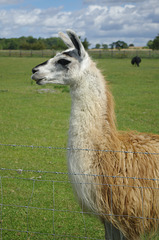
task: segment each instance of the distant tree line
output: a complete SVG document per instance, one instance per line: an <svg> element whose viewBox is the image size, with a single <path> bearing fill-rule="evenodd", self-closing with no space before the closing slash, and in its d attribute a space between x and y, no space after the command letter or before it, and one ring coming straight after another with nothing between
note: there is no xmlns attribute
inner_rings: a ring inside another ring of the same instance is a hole
<svg viewBox="0 0 159 240"><path fill-rule="evenodd" d="M130 46L134 45L132 44L131 44L128 46L128 44L123 41L118 40L117 42L112 42L114 43L109 44L109 46L106 44L96 44L95 48L97 49L101 48L104 49L108 49L108 47L110 47L111 49L115 49L113 48L118 49L120 49L118 50L128 48Z"/></svg>
<svg viewBox="0 0 159 240"><path fill-rule="evenodd" d="M25 50L37 50L50 49L61 50L66 49L66 46L61 39L57 37L45 38L35 38L31 36L26 37L22 36L24 37L16 38L12 38L8 39L4 38L0 38L0 49L7 49L20 50L18 49ZM123 41L118 41L117 42L113 42L113 43L108 45L106 44L98 44L98 42L95 46L96 49L106 49L110 48L112 49L114 48L119 49L128 48L128 44ZM80 38L86 50L88 49L91 44L88 41L86 37L83 41L80 36ZM130 44L129 46L132 45L134 44Z"/></svg>
<svg viewBox="0 0 159 240"><path fill-rule="evenodd" d="M106 44L101 44L97 43L95 46L96 49L109 49L107 48L114 49L118 49L118 50L122 49L126 49L130 47L134 47L134 43L133 45L132 43L128 45L126 42L118 40L118 41L112 43L108 45ZM154 40L149 40L147 44L147 48L155 50L159 50L159 33L158 36L155 37Z"/></svg>
<svg viewBox="0 0 159 240"><path fill-rule="evenodd" d="M37 50L50 49L54 49L58 50L66 49L66 45L64 43L61 39L57 37L45 38L38 38L38 39L31 36L27 37L23 37L25 36L18 38L12 38L8 39L4 38L0 38L0 49L11 49L18 50L16 49L27 50ZM87 50L90 45L86 38L82 41L82 43Z"/></svg>
<svg viewBox="0 0 159 240"><path fill-rule="evenodd" d="M159 34L153 39L155 40L149 40L147 44L147 47L154 50L159 50Z"/></svg>
<svg viewBox="0 0 159 240"><path fill-rule="evenodd" d="M0 38L0 49L9 49L20 50L18 49L25 50L37 50L50 49L61 50L66 49L66 45L64 43L61 39L57 37L43 38L35 38L31 36L26 37L22 36L24 37L16 38L10 38L8 39L4 38ZM98 42L95 46L96 49L109 49L107 48L116 49L125 49L129 47L134 46L133 44L129 44L129 45L123 41L118 40L117 42L114 42L108 45L106 44L100 44ZM152 50L159 49L159 33L158 36L156 36L154 40L149 40L147 44L147 48L154 49ZM91 44L88 41L86 37L83 41L81 38L80 38L86 50L88 49Z"/></svg>

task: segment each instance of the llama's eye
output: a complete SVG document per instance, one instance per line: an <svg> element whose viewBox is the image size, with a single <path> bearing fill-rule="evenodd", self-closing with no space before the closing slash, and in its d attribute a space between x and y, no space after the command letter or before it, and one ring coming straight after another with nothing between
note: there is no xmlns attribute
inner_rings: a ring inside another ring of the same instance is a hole
<svg viewBox="0 0 159 240"><path fill-rule="evenodd" d="M60 61L59 59L57 63L62 65L65 66L69 64L70 62L71 64L71 61L64 59L60 59Z"/></svg>

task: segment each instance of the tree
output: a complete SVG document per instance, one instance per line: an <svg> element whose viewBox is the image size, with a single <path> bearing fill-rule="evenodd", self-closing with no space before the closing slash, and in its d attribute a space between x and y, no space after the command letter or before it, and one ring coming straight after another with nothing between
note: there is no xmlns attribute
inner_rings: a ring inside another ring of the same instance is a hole
<svg viewBox="0 0 159 240"><path fill-rule="evenodd" d="M100 49L101 45L102 44L97 43L95 47L96 49Z"/></svg>
<svg viewBox="0 0 159 240"><path fill-rule="evenodd" d="M117 40L119 41L115 42L117 50L118 49L128 48L127 42L126 44L124 41Z"/></svg>
<svg viewBox="0 0 159 240"><path fill-rule="evenodd" d="M112 50L114 47L114 42L110 44L109 45Z"/></svg>
<svg viewBox="0 0 159 240"><path fill-rule="evenodd" d="M91 44L87 41L87 38L85 38L83 42L82 40L83 47L84 45L85 50L89 50L88 49Z"/></svg>
<svg viewBox="0 0 159 240"><path fill-rule="evenodd" d="M119 49L119 50L124 48L128 48L127 42L126 44L124 41L117 40L119 41L116 42L112 42L114 43L110 44L111 49L115 48Z"/></svg>
<svg viewBox="0 0 159 240"><path fill-rule="evenodd" d="M54 44L55 46L55 38L54 37L50 37L50 38L43 39L44 42L47 49L52 49L53 47Z"/></svg>
<svg viewBox="0 0 159 240"><path fill-rule="evenodd" d="M50 48L57 50L62 50L66 49L66 45L64 43L60 38L54 37L52 40L52 47Z"/></svg>
<svg viewBox="0 0 159 240"><path fill-rule="evenodd" d="M18 49L18 44L16 40L15 39L11 39L9 45L8 44L8 49L12 49L10 50L14 49Z"/></svg>
<svg viewBox="0 0 159 240"><path fill-rule="evenodd" d="M147 47L150 49L154 48L153 47L153 40L149 40L147 44Z"/></svg>
<svg viewBox="0 0 159 240"><path fill-rule="evenodd" d="M108 45L106 44L102 44L102 48L104 49L108 49Z"/></svg>
<svg viewBox="0 0 159 240"><path fill-rule="evenodd" d="M159 48L159 34L153 39L155 40L149 40L147 43L147 47L151 48L149 49L158 50Z"/></svg>
<svg viewBox="0 0 159 240"><path fill-rule="evenodd" d="M152 48L154 50L158 50L159 48L159 33L158 36L157 35L153 41Z"/></svg>
<svg viewBox="0 0 159 240"><path fill-rule="evenodd" d="M26 38L26 41L31 44L35 43L36 41L37 43L37 39L32 37L33 36L30 36Z"/></svg>
<svg viewBox="0 0 159 240"><path fill-rule="evenodd" d="M25 50L30 50L31 49L31 45L25 41L26 42L21 43L20 45L20 49Z"/></svg>
<svg viewBox="0 0 159 240"><path fill-rule="evenodd" d="M41 50L46 49L45 45L42 41L38 41L36 42L31 45L31 49L34 50Z"/></svg>

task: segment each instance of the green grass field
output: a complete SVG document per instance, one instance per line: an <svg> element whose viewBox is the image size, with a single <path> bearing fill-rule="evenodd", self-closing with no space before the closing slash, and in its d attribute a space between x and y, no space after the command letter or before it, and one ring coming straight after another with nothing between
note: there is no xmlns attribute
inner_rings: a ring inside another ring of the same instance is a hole
<svg viewBox="0 0 159 240"><path fill-rule="evenodd" d="M2 229L0 235L3 240L14 240L75 239L93 238L100 239L104 239L104 227L90 214L83 215L74 198L67 174L58 174L53 172L60 172L67 173L66 155L66 151L61 149L34 148L26 147L13 147L0 145L0 168L9 170L0 170L0 197L1 201L0 228ZM46 60L45 58L6 58L0 57L0 64L1 68L0 75L0 144L6 144L27 145L62 148L67 146L67 134L69 123L69 118L71 103L68 87L59 87L51 85L43 86L37 86L31 79L31 69L36 65ZM158 124L159 116L159 59L143 59L140 68L134 67L130 64L130 59L99 59L96 63L106 77L108 81L115 100L118 130L135 130L143 132L151 132L159 134L159 128ZM159 236L153 239L159 239Z"/></svg>

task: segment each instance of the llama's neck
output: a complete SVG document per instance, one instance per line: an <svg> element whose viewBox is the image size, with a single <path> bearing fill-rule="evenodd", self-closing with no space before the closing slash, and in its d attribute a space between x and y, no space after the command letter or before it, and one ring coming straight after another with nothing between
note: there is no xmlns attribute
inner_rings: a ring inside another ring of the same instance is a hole
<svg viewBox="0 0 159 240"><path fill-rule="evenodd" d="M110 142L117 142L113 140L113 132L116 132L114 121L114 111L112 102L112 98L106 86L106 82L98 69L97 70L93 62L90 70L84 72L78 80L76 85L70 87L72 101L70 122L69 135L68 147L71 148L68 152L68 169L71 174L71 177L74 188L79 200L85 207L94 211L96 210L95 199L91 197L95 195L95 185L85 183L93 182L91 175L93 174L97 174L96 165L98 165L98 159L95 163L95 157L96 151L85 150L88 149L110 149Z"/></svg>
<svg viewBox="0 0 159 240"><path fill-rule="evenodd" d="M107 138L110 138L112 126L115 126L113 122L115 120L110 118L108 111L110 111L109 106L110 96L107 96L106 91L107 93L106 85L105 81L99 70L98 70L92 62L91 70L85 71L79 80L79 85L73 86L71 88L71 92L72 102L70 122L68 147L78 149L95 149L99 147L99 143L106 147L107 143ZM74 157L68 156L69 160L75 163L69 163L72 167L74 164L77 168L77 164L81 166L82 157L82 153L78 153L76 151L76 155L78 154L78 157ZM90 164L88 159L88 165Z"/></svg>

